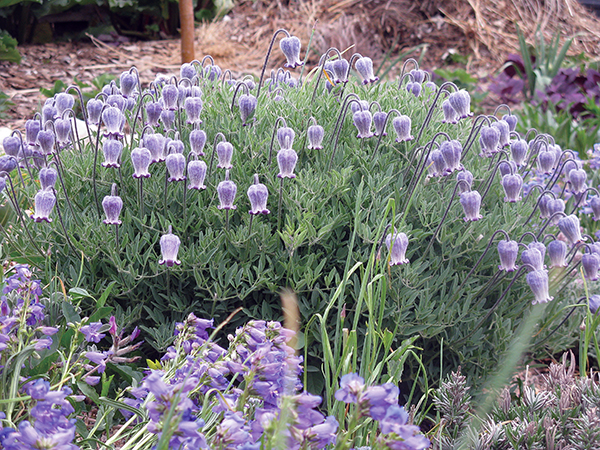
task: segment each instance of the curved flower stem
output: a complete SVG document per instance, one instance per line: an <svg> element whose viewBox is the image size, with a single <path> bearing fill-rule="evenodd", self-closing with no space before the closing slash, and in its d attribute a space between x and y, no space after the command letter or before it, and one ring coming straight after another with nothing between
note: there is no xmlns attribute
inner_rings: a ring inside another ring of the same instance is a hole
<svg viewBox="0 0 600 450"><path fill-rule="evenodd" d="M339 127L337 131L337 135L331 137L335 137L335 139L328 168L329 172L331 169L336 152L340 134L343 127L343 123L347 114L348 108L351 103L359 103L359 100L352 98L348 101L348 97L352 96L356 96L358 98L355 94L348 94L343 105L338 118ZM334 131L335 134L335 128Z"/></svg>
<svg viewBox="0 0 600 450"><path fill-rule="evenodd" d="M501 164L507 164L511 170L511 174L512 172L512 168L509 163L505 160L500 160L495 166L491 175L490 175L488 180L486 189L482 195L481 200L482 204L484 200L491 187L494 178ZM482 181L479 187L485 182L483 181Z"/></svg>
<svg viewBox="0 0 600 450"><path fill-rule="evenodd" d="M273 130L269 148L269 152L268 161L267 165L270 166L272 161L272 153L274 141L278 128L279 123L281 122L283 123L283 127L287 127L287 123L283 117L278 117L276 120Z"/></svg>
<svg viewBox="0 0 600 450"><path fill-rule="evenodd" d="M532 188L539 187L540 187L542 191L540 195L539 194L538 199L531 213L524 223L525 224L526 224L530 221L538 207L543 196L547 194L551 195L554 199L556 199L556 195L552 191L544 190L544 187L540 185L536 185ZM531 194L531 192L527 195L527 199Z"/></svg>
<svg viewBox="0 0 600 450"><path fill-rule="evenodd" d="M409 58L404 61L404 62L401 69L400 78L399 76L400 80L398 87L398 89L400 89L403 81L404 76L406 73L406 69L409 63L413 65L413 69L419 70L419 65L417 61L413 58Z"/></svg>
<svg viewBox="0 0 600 450"><path fill-rule="evenodd" d="M115 238L116 248L118 251L119 247L119 225L117 224L114 225L115 229Z"/></svg>
<svg viewBox="0 0 600 450"><path fill-rule="evenodd" d="M67 115L71 116L69 118L72 120L71 125L72 129L70 133L70 136L75 142L76 140L79 150L81 156L83 153L81 141L79 137L79 134L75 112L71 109L66 109L61 116L63 120ZM74 148L74 143L73 146Z"/></svg>
<svg viewBox="0 0 600 450"><path fill-rule="evenodd" d="M353 93L351 93L346 96L342 102L342 105L340 109L340 112L336 121L333 132L330 139L329 143L330 147L334 142L337 133L338 127L339 126L341 121L343 122L342 116L345 109L347 105L348 100L351 99L355 99L356 101L360 101L360 99L358 95Z"/></svg>
<svg viewBox="0 0 600 450"><path fill-rule="evenodd" d="M225 210L226 220L226 231L230 230L229 229L229 209L227 209Z"/></svg>
<svg viewBox="0 0 600 450"><path fill-rule="evenodd" d="M88 121L86 106L83 99L83 95L80 88L75 85L70 85L65 91L65 93L69 93L70 90L74 90L78 95L81 107L82 114L87 131L88 135L91 143L92 136ZM78 131L76 131L79 149L82 154L82 148L81 143L78 136ZM74 117L74 129L77 130L76 121Z"/></svg>
<svg viewBox="0 0 600 450"><path fill-rule="evenodd" d="M75 213L72 205L69 198L65 185L62 173L64 169L62 168L62 164L59 157L58 159L58 154L56 154L57 158L55 160L51 161L49 165L54 164L57 170L58 177L65 196L66 201L71 213L75 220L77 220L80 224L80 219Z"/></svg>
<svg viewBox="0 0 600 450"><path fill-rule="evenodd" d="M164 193L164 200L163 213L164 217L167 217L167 200L168 184L169 172L168 172L165 167L165 174Z"/></svg>
<svg viewBox="0 0 600 450"><path fill-rule="evenodd" d="M133 149L133 137L135 133L137 122L138 117L141 117L142 123L143 125L144 121L144 117L145 111L143 107L145 98L150 96L150 99L153 99L153 95L149 92L145 92L144 94L140 96L138 102L137 110L135 114L132 126L132 139L131 146ZM145 130L146 126L145 125L143 131L140 135L140 142L142 142L143 134Z"/></svg>
<svg viewBox="0 0 600 450"><path fill-rule="evenodd" d="M563 212L557 212L551 215L546 222L542 227L535 238L538 239L543 235L543 233L547 227L551 224L554 218L559 216L566 217L566 214Z"/></svg>
<svg viewBox="0 0 600 450"><path fill-rule="evenodd" d="M431 141L426 144L422 151L421 156L415 168L415 170L408 184L408 192L412 193L416 187L426 167L428 158L438 137L443 136L449 141L451 140L450 136L444 132L439 132L434 135ZM414 154L413 154L404 173L404 177L406 177L411 166L414 158Z"/></svg>
<svg viewBox="0 0 600 450"><path fill-rule="evenodd" d="M92 181L94 194L94 198L96 206L98 217L101 217L100 205L99 203L97 189L96 181L97 171L97 166L98 152L100 137L101 132L100 131L101 125L103 120L102 117L104 110L109 106L105 103L101 111L99 120L97 133L96 138L96 144L94 148L94 158L92 170Z"/></svg>
<svg viewBox="0 0 600 450"><path fill-rule="evenodd" d="M461 156L462 161L466 156L475 142L476 138L480 131L485 121L489 127L490 121L487 115L478 115L474 120L469 135L466 140L464 145L464 149Z"/></svg>
<svg viewBox="0 0 600 450"><path fill-rule="evenodd" d="M567 162L573 162L577 163L576 159L570 158L569 158L557 167L551 177L546 186L546 190L551 190L558 181L559 178L562 173Z"/></svg>
<svg viewBox="0 0 600 450"><path fill-rule="evenodd" d="M397 115L398 116L402 115L401 114L397 109L391 109L387 114L384 123L382 131L379 136L377 143L373 152L373 158L377 155L379 147L390 117L393 113ZM381 111L381 108L378 103L374 102L375 103L379 106Z"/></svg>
<svg viewBox="0 0 600 450"><path fill-rule="evenodd" d="M279 196L278 207L278 209L277 230L280 230L281 225L282 209L282 202L283 186L284 180L283 176L280 180Z"/></svg>
<svg viewBox="0 0 600 450"><path fill-rule="evenodd" d="M21 132L18 130L14 130L11 134L11 136L17 135L18 138L20 142L21 153L22 153L26 168L29 175L30 180L33 180L33 176L31 170L25 150L25 147L23 141Z"/></svg>
<svg viewBox="0 0 600 450"><path fill-rule="evenodd" d="M587 193L591 191L595 193L597 195L595 196L600 196L600 195L599 191L595 188L591 187L588 187L580 196L573 207L573 208L570 214L574 214L576 209L578 208L581 202L584 198L587 198Z"/></svg>
<svg viewBox="0 0 600 450"><path fill-rule="evenodd" d="M338 55L338 59L342 59L341 53L336 47L331 47L322 55L319 61L319 69L316 81L311 100L311 104L314 103L318 86L320 82L323 72L325 71L324 66L329 57L329 53L334 52ZM349 68L348 70L350 70L350 66ZM347 78L347 73L346 76Z"/></svg>
<svg viewBox="0 0 600 450"><path fill-rule="evenodd" d="M232 113L233 113L235 102L238 92L241 86L243 88L245 95L249 95L249 89L247 85L247 84L242 81L241 81L237 83L232 99L231 108L230 108Z"/></svg>
<svg viewBox="0 0 600 450"><path fill-rule="evenodd" d="M140 220L142 220L144 215L144 209L143 190L143 177L139 177L139 198L140 216Z"/></svg>
<svg viewBox="0 0 600 450"><path fill-rule="evenodd" d="M536 161L542 145L549 146L547 135L542 134L538 134L529 146L532 151L530 154L528 159L522 167L528 167L527 172L523 176L524 181L527 176L528 176L532 169Z"/></svg>
<svg viewBox="0 0 600 450"><path fill-rule="evenodd" d="M507 114L509 115L511 114L511 110L509 106L506 104L499 104L501 105L497 106L493 113L493 116L497 116L497 115L501 109L505 109L507 110Z"/></svg>
<svg viewBox="0 0 600 450"><path fill-rule="evenodd" d="M546 336L540 340L532 344L532 347L535 347L543 343L559 330L567 321L575 311L577 305L570 305L570 310L568 314L566 316L557 326L554 330L553 330ZM579 303L582 300L586 300L586 297L583 297L578 300Z"/></svg>
<svg viewBox="0 0 600 450"><path fill-rule="evenodd" d="M213 143L213 150L210 163L209 169L207 174L207 178L209 178L212 172L212 168L215 154L216 152L217 140L220 136L222 142L223 141L227 141L223 133L219 132L215 136Z"/></svg>
<svg viewBox="0 0 600 450"><path fill-rule="evenodd" d="M288 31L284 29L279 29L274 32L269 47L266 54L265 61L262 68L261 75L259 79L257 90L257 95L255 96L259 99L260 92L264 75L273 46L276 38L278 34L282 33L286 34L286 37L291 37Z"/></svg>

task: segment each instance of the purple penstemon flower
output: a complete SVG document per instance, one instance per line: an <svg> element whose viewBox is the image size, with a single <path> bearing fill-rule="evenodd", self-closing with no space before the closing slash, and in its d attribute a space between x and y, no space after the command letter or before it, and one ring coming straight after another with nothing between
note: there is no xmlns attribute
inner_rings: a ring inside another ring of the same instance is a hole
<svg viewBox="0 0 600 450"><path fill-rule="evenodd" d="M80 328L80 332L84 334L85 340L88 342L99 343L101 339L105 337L105 334L100 333L100 331L103 326L102 322L93 322Z"/></svg>

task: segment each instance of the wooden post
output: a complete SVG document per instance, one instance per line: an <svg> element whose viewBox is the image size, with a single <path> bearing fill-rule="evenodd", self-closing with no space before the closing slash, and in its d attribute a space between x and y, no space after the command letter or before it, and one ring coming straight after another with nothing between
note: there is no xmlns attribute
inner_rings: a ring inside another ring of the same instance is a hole
<svg viewBox="0 0 600 450"><path fill-rule="evenodd" d="M181 37L181 55L182 63L188 63L195 59L194 46L194 17L193 0L179 0L180 29Z"/></svg>

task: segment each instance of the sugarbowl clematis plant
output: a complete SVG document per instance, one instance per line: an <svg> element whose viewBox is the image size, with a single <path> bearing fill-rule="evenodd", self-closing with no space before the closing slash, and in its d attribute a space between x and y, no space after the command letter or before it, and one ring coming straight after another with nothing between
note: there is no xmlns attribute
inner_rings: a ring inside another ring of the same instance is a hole
<svg viewBox="0 0 600 450"><path fill-rule="evenodd" d="M389 266L400 265L409 263L409 260L405 256L408 245L408 238L406 234L401 232L394 231L394 233L391 233L386 236L385 243L387 248L390 253Z"/></svg>
<svg viewBox="0 0 600 450"><path fill-rule="evenodd" d="M301 46L301 42L299 38L295 36L289 36L281 39L280 44L280 48L287 60L286 67L293 69L303 65L299 58L300 54Z"/></svg>
<svg viewBox="0 0 600 450"><path fill-rule="evenodd" d="M271 212L266 208L268 196L268 191L267 187L263 184L259 182L259 178L258 174L254 174L254 183L248 189L247 194L250 201L251 207L249 212L251 215L264 214L268 214Z"/></svg>
<svg viewBox="0 0 600 450"><path fill-rule="evenodd" d="M365 84L374 83L380 79L374 75L373 62L371 58L367 57L361 57L356 60L355 64L355 68L362 78L362 83Z"/></svg>
<svg viewBox="0 0 600 450"><path fill-rule="evenodd" d="M180 238L172 233L172 227L173 226L169 225L168 232L161 237L160 242L160 247L162 255L162 258L159 262L160 265L166 265L167 267L171 267L175 265L179 265L182 263L177 258L179 249L181 242Z"/></svg>

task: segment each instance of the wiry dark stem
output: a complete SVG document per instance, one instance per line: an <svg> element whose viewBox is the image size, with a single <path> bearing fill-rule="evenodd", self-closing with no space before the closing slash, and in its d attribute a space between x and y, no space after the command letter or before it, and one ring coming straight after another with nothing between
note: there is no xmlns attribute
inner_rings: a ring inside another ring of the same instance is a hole
<svg viewBox="0 0 600 450"><path fill-rule="evenodd" d="M289 39L290 35L288 31L284 29L278 29L273 35L266 55L258 85L257 89L257 93L256 97L259 99L260 92L264 75L273 46L277 35L284 32Z"/></svg>
<svg viewBox="0 0 600 450"><path fill-rule="evenodd" d="M479 115L474 119L472 128L467 138L463 147L463 151L461 156L461 160L465 159L466 156L475 142L476 138L480 131L485 121L489 127L490 123L488 116L483 115Z"/></svg>
<svg viewBox="0 0 600 450"><path fill-rule="evenodd" d="M540 230L535 238L539 239L539 237L543 235L543 233L548 226L552 223L554 218L560 216L564 217L567 215L563 212L557 212L551 215L545 223Z"/></svg>
<svg viewBox="0 0 600 450"><path fill-rule="evenodd" d="M287 127L287 123L283 117L278 117L275 122L273 130L269 148L268 163L267 165L270 166L272 161L272 153L275 136L276 136L279 124L283 122L283 127Z"/></svg>
<svg viewBox="0 0 600 450"><path fill-rule="evenodd" d="M65 185L62 173L63 173L63 169L59 158L49 163L55 165L61 186L63 190L67 204L72 215L74 219L78 221L80 220L79 216L75 214L74 210L69 198Z"/></svg>
<svg viewBox="0 0 600 450"><path fill-rule="evenodd" d="M591 191L591 192L595 192L596 196L600 196L598 190L592 187L588 187L580 196L579 198L573 207L571 214L574 214L576 210L579 206L581 202L584 198L587 198L587 193Z"/></svg>
<svg viewBox="0 0 600 450"><path fill-rule="evenodd" d="M283 186L284 180L283 176L280 180L279 196L278 209L278 221L277 228L279 231L281 226L282 210L282 204Z"/></svg>
<svg viewBox="0 0 600 450"><path fill-rule="evenodd" d="M337 48L331 47L322 55L319 61L319 69L316 81L311 100L311 105L314 101L316 96L317 89L319 85L322 75L325 69L324 68L326 60L329 58L329 53L334 51L337 55L339 60L343 58L340 52ZM348 70L349 72L350 68L349 66ZM348 74L346 74L347 79Z"/></svg>
<svg viewBox="0 0 600 450"><path fill-rule="evenodd" d="M512 174L512 168L508 162L504 160L500 160L495 166L491 175L490 175L488 180L486 189L482 195L481 200L482 204L484 200L491 187L492 184L495 176L501 164L505 164L509 165ZM483 184L484 180L480 183Z"/></svg>
<svg viewBox="0 0 600 450"><path fill-rule="evenodd" d="M360 104L359 100L352 98L348 100L348 97L356 95L354 94L348 94L340 112L340 116L338 117L339 127L335 136L334 144L333 145L332 152L328 168L328 170L332 170L331 169L336 152L340 134L343 127L343 123L347 114L348 108L351 103L356 103ZM335 128L334 131L335 134Z"/></svg>
<svg viewBox="0 0 600 450"><path fill-rule="evenodd" d="M556 199L556 195L551 191L544 190L544 187L540 185L534 185L532 189L536 187L540 187L542 191L540 195L539 194L538 199L531 213L524 223L525 224L526 224L530 221L538 207L541 200L543 196L547 194L551 195L554 199ZM530 191L527 197L527 198L531 195Z"/></svg>
<svg viewBox="0 0 600 450"><path fill-rule="evenodd" d="M90 142L91 142L92 136L88 121L86 106L83 99L83 95L80 88L75 85L70 85L65 91L65 93L69 93L70 90L74 90L78 95L81 107L83 119L84 120ZM76 131L77 135L77 137L80 153L82 153L82 147L78 137L78 131ZM74 126L75 130L77 130L76 122L74 119Z"/></svg>
<svg viewBox="0 0 600 450"><path fill-rule="evenodd" d="M231 112L233 113L235 102L237 95L237 94L239 90L241 86L247 96L249 93L249 89L247 85L242 81L241 81L237 83L232 99L231 108Z"/></svg>
<svg viewBox="0 0 600 450"><path fill-rule="evenodd" d="M213 142L213 150L212 154L209 168L207 176L209 178L212 172L212 168L215 154L216 153L217 139L221 137L221 141L226 141L226 139L223 133L220 132L215 135L215 138Z"/></svg>

